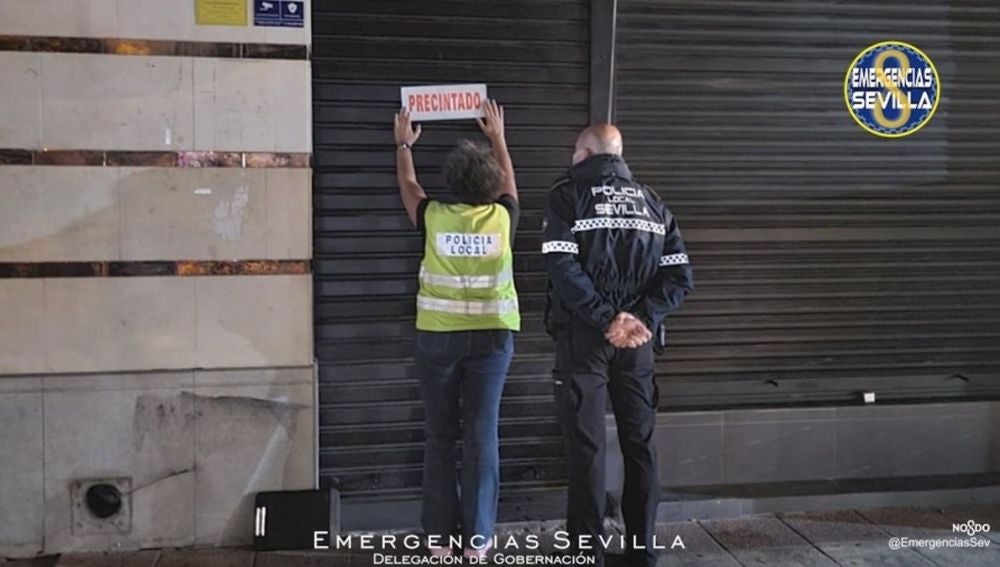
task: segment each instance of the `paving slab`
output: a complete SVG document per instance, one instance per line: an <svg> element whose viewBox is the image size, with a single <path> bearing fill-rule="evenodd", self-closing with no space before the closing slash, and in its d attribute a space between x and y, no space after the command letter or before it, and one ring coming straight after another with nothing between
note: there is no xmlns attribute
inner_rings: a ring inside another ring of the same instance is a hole
<svg viewBox="0 0 1000 567"><path fill-rule="evenodd" d="M64 554L60 556L52 563L53 567L154 567L160 555L160 550L143 550L145 551L94 553L84 553Z"/></svg>
<svg viewBox="0 0 1000 567"><path fill-rule="evenodd" d="M738 565L728 553L695 521L657 523L655 546L659 547L660 564L681 565ZM606 526L606 536L614 536L608 549L610 561L618 561L616 556L623 553L621 543L624 536L624 527L617 522ZM534 555L552 553L544 544L539 551L527 552ZM677 546L673 545L679 536L680 542Z"/></svg>
<svg viewBox="0 0 1000 567"><path fill-rule="evenodd" d="M697 521L684 521L682 522L672 522L657 524L656 531L657 544L668 548L660 553L668 556L685 552L689 553L698 552L720 552L725 551ZM676 537L679 537L684 546L671 549Z"/></svg>
<svg viewBox="0 0 1000 567"><path fill-rule="evenodd" d="M255 554L252 550L236 549L190 550L173 550L163 550L156 567L253 567Z"/></svg>
<svg viewBox="0 0 1000 567"><path fill-rule="evenodd" d="M893 550L888 547L889 536L885 536L885 541L865 541L826 543L819 546L824 553L840 565L850 567L931 567L935 564L915 551L907 549Z"/></svg>
<svg viewBox="0 0 1000 567"><path fill-rule="evenodd" d="M893 536L914 538L945 537L953 535L952 528L953 520L935 509L902 507L894 508L862 509L857 512Z"/></svg>
<svg viewBox="0 0 1000 567"><path fill-rule="evenodd" d="M687 552L682 551L661 554L656 567L739 567L740 563L730 554L724 551L718 552Z"/></svg>
<svg viewBox="0 0 1000 567"><path fill-rule="evenodd" d="M733 553L741 565L745 566L776 567L836 567L836 563L816 548L803 546L793 547L754 549L733 551Z"/></svg>
<svg viewBox="0 0 1000 567"><path fill-rule="evenodd" d="M723 548L712 537L698 522L694 521L659 523L656 530L657 545L667 548L659 551L660 556L659 565L665 565L691 567L712 566L735 566L739 563ZM684 547L672 547L678 536Z"/></svg>
<svg viewBox="0 0 1000 567"><path fill-rule="evenodd" d="M259 552L254 567L357 567L373 565L372 555L362 554L356 554L352 555L328 552Z"/></svg>
<svg viewBox="0 0 1000 567"><path fill-rule="evenodd" d="M827 543L842 542L878 541L884 544L889 540L889 535L869 520L852 510L837 511L801 512L780 514L779 518L806 539L816 545Z"/></svg>
<svg viewBox="0 0 1000 567"><path fill-rule="evenodd" d="M797 534L778 518L771 516L759 516L725 520L712 520L700 521L699 524L730 552L764 548L810 546L809 542Z"/></svg>
<svg viewBox="0 0 1000 567"><path fill-rule="evenodd" d="M698 522L742 565L781 567L821 567L837 565L833 561L779 518L772 516L759 516L727 520L713 520Z"/></svg>

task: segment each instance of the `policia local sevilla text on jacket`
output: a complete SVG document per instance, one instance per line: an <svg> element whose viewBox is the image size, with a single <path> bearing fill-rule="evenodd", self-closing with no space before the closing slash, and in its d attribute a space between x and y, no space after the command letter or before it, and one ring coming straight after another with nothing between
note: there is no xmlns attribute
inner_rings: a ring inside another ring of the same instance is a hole
<svg viewBox="0 0 1000 567"><path fill-rule="evenodd" d="M575 320L604 331L618 312L630 312L644 321L651 330L656 330L668 313L678 308L694 285L686 249L676 220L654 191L634 181L626 162L619 156L599 154L577 164L551 187L544 212L542 249L551 286L546 315L546 327L553 336Z"/></svg>
<svg viewBox="0 0 1000 567"><path fill-rule="evenodd" d="M544 212L542 249L550 282L545 325L557 341L554 380L556 401L567 449L568 476L567 527L573 541L585 536L594 541L602 534L605 509L605 413L607 397L612 401L625 468L625 480L621 505L626 526L627 554L632 566L656 565L654 532L659 489L654 431L658 397L654 374L654 353L652 340L636 348L615 348L605 337L605 331L620 312L632 313L655 332L669 312L678 308L693 287L692 272L676 220L652 190L636 182L621 156L600 153L578 163L550 189ZM605 553L599 545L589 551L602 567Z"/></svg>

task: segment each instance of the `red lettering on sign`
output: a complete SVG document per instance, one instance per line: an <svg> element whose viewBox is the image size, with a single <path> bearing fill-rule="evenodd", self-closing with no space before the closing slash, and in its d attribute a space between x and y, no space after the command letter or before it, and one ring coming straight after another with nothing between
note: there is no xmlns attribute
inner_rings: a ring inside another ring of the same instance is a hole
<svg viewBox="0 0 1000 567"><path fill-rule="evenodd" d="M471 90L443 89L438 92L419 92L420 89L412 89L418 92L409 92L403 95L403 102L407 110L417 115L426 114L436 114L435 118L454 118L445 113L467 113L481 109L484 102L489 100L484 93ZM437 90L432 88L427 90L432 91Z"/></svg>

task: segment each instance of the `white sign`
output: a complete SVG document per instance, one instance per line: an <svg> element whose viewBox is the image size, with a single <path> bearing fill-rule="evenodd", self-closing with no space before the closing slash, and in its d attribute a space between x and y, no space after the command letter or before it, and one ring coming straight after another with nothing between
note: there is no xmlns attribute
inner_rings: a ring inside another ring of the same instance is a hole
<svg viewBox="0 0 1000 567"><path fill-rule="evenodd" d="M407 87L401 87L402 106L408 110L413 121L447 120L476 118L485 116L480 106L487 98L487 89L485 84L466 84L464 85L446 85Z"/></svg>

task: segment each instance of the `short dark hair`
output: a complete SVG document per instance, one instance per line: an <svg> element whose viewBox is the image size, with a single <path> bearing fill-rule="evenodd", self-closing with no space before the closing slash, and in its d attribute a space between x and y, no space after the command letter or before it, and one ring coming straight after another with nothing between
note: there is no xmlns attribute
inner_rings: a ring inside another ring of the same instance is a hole
<svg viewBox="0 0 1000 567"><path fill-rule="evenodd" d="M445 180L453 196L461 203L472 205L483 205L495 202L502 182L503 172L487 146L467 140L460 140L456 146L448 155L444 163L443 170Z"/></svg>

